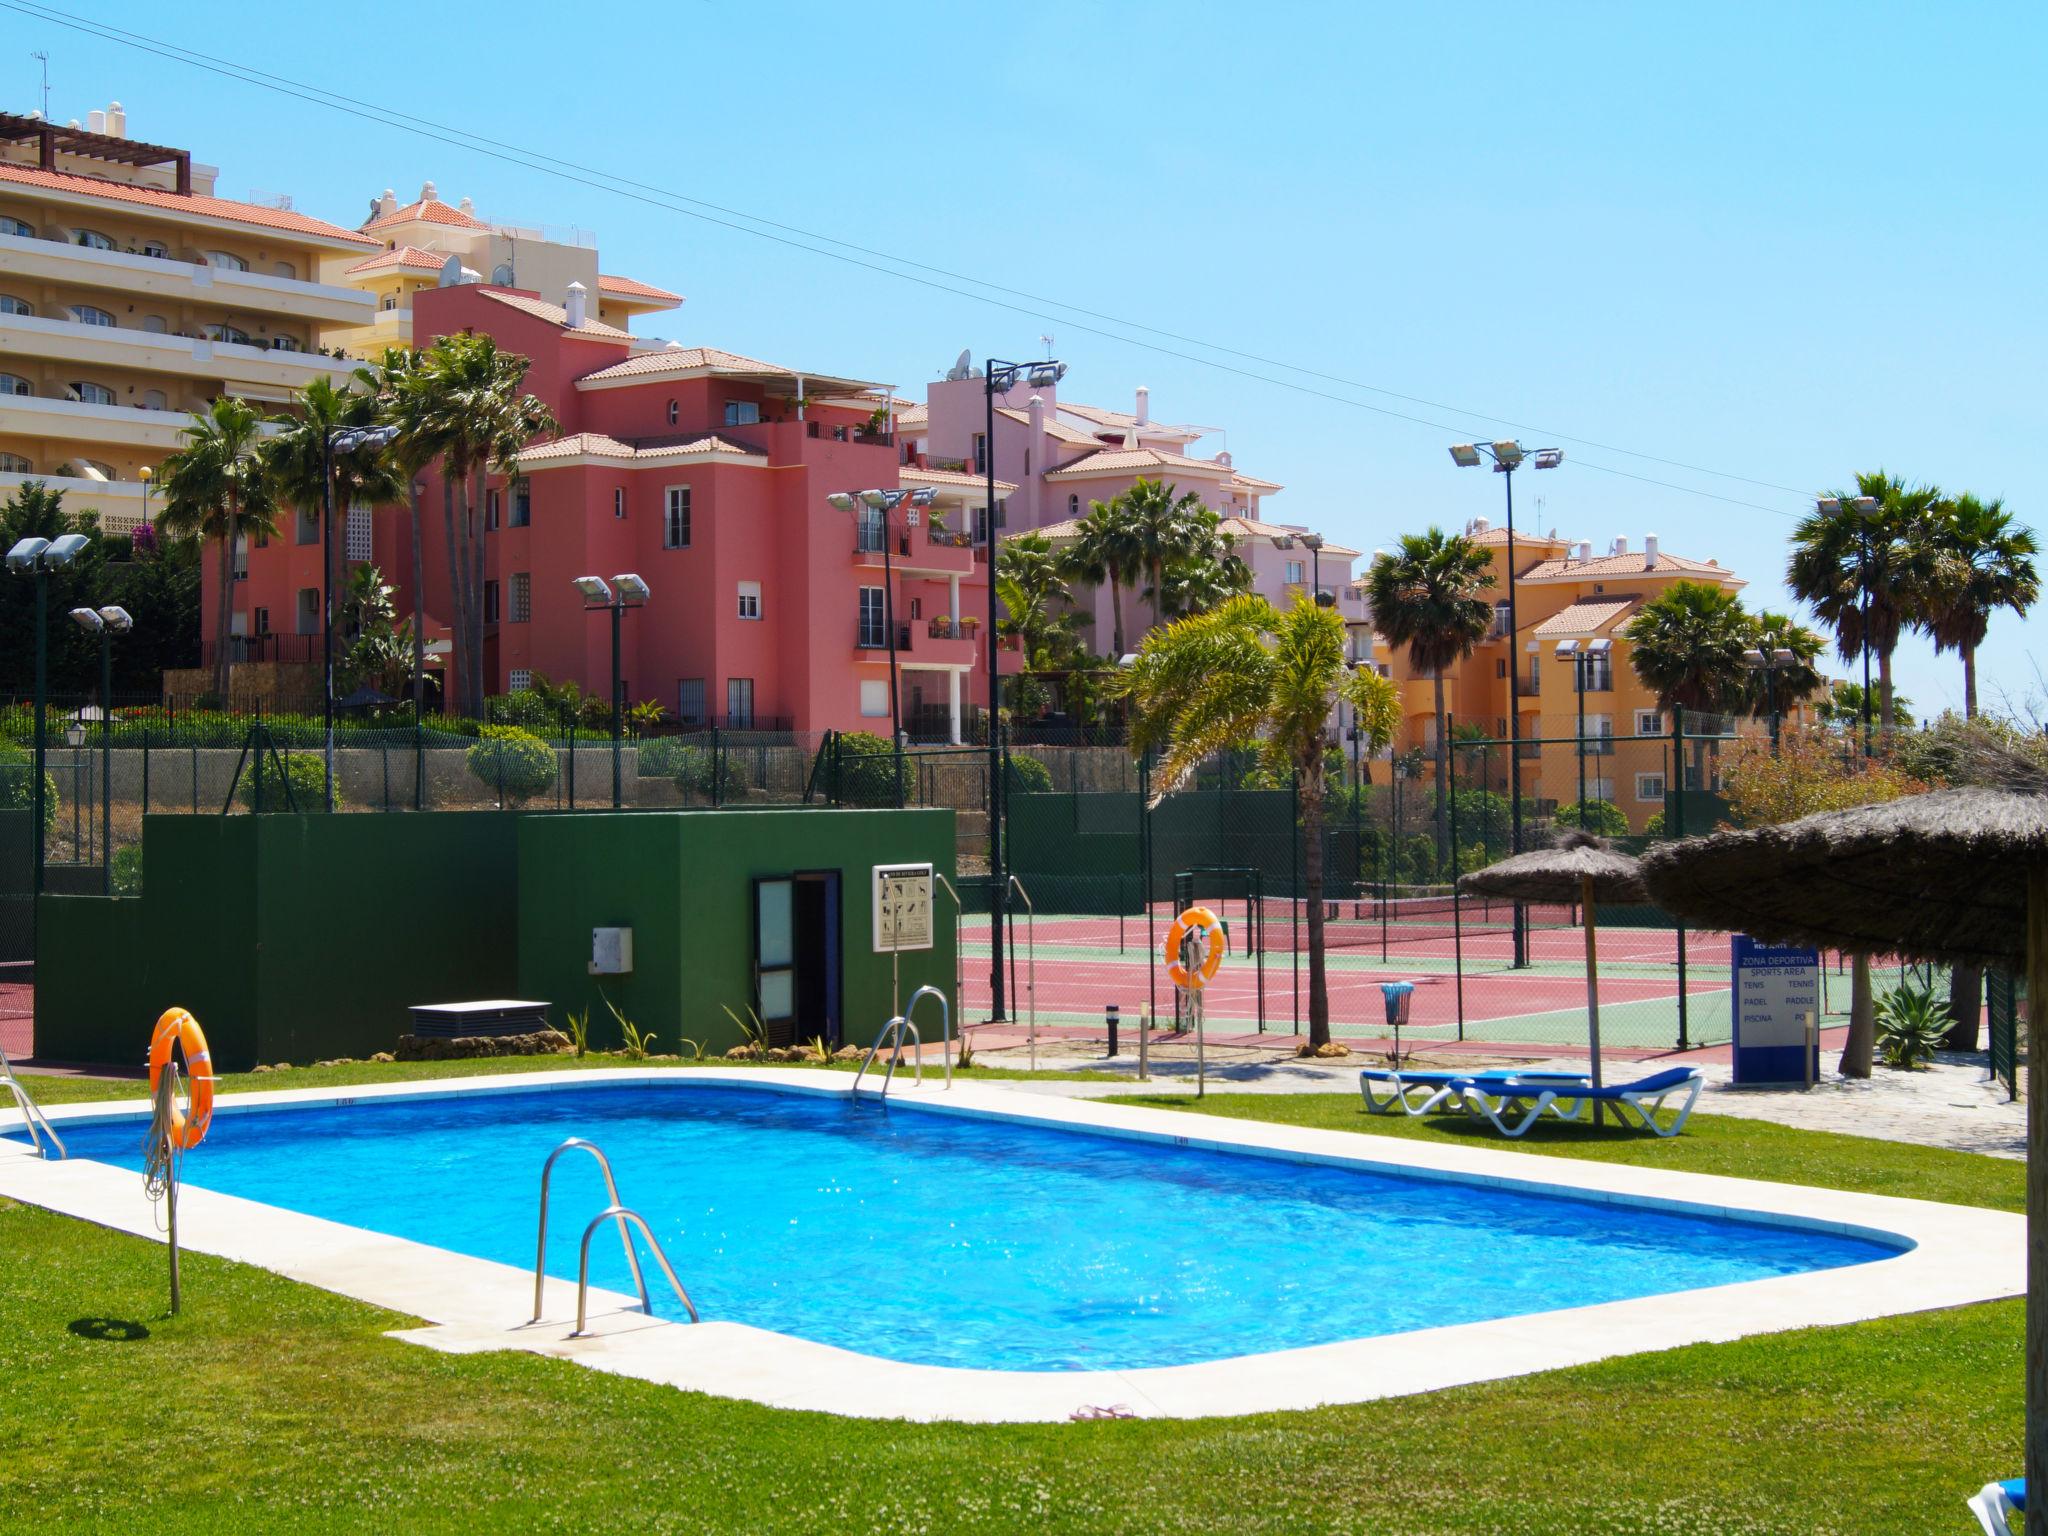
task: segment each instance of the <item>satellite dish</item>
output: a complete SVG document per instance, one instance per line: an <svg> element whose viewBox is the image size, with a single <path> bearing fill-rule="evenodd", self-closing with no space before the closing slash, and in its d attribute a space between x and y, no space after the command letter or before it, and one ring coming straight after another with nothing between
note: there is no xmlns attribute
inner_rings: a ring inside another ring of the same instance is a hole
<svg viewBox="0 0 2048 1536"><path fill-rule="evenodd" d="M491 280L493 285L510 287L515 285L515 276L513 266L508 262L501 262L493 268Z"/></svg>
<svg viewBox="0 0 2048 1536"><path fill-rule="evenodd" d="M963 380L973 376L971 349L963 349L952 368L945 377L949 381Z"/></svg>
<svg viewBox="0 0 2048 1536"><path fill-rule="evenodd" d="M459 254L452 254L447 257L440 270L437 286L447 287L460 285L463 281L463 267Z"/></svg>

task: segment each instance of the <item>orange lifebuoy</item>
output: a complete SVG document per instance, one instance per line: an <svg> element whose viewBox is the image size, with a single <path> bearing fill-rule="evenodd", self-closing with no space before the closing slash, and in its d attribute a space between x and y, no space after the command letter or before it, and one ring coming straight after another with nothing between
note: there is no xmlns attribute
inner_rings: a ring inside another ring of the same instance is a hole
<svg viewBox="0 0 2048 1536"><path fill-rule="evenodd" d="M149 1082L153 1097L175 1044L183 1050L190 1102L189 1111L180 1111L174 1103L171 1107L170 1140L175 1147L185 1150L198 1145L206 1136L213 1105L215 1080L206 1039L196 1019L184 1008L175 1007L165 1010L156 1023L149 1051Z"/></svg>
<svg viewBox="0 0 2048 1536"><path fill-rule="evenodd" d="M1163 956L1168 977L1178 988L1200 991L1217 972L1226 946L1222 922L1211 909L1194 905L1181 913L1173 922L1164 941ZM1191 933L1197 936L1197 960L1191 968L1183 960L1183 946Z"/></svg>

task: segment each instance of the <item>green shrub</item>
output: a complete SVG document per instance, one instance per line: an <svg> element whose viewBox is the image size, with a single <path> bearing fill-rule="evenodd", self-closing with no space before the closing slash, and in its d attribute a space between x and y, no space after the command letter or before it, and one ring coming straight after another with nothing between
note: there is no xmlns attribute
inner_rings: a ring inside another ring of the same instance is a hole
<svg viewBox="0 0 2048 1536"><path fill-rule="evenodd" d="M124 896L140 895L143 887L143 846L139 841L116 848L112 862L112 883L114 894Z"/></svg>
<svg viewBox="0 0 2048 1536"><path fill-rule="evenodd" d="M559 713L553 702L538 691L524 690L508 694L490 696L485 701L486 718L491 724L523 728L535 734L555 732L559 727Z"/></svg>
<svg viewBox="0 0 2048 1536"><path fill-rule="evenodd" d="M288 812L307 813L325 811L326 772L323 757L316 753L279 754L266 751L253 755L244 766L236 797L251 811L258 809L260 788L260 808L263 813ZM337 810L342 805L338 784L335 797Z"/></svg>
<svg viewBox="0 0 2048 1536"><path fill-rule="evenodd" d="M466 763L471 774L505 801L523 801L552 788L560 768L553 748L531 732L515 726L487 725L481 727L478 742L466 750Z"/></svg>
<svg viewBox="0 0 2048 1536"><path fill-rule="evenodd" d="M1553 819L1558 827L1579 828L1604 837L1626 836L1630 830L1625 814L1610 801L1603 799L1590 799L1583 802L1572 802L1559 807Z"/></svg>
<svg viewBox="0 0 2048 1536"><path fill-rule="evenodd" d="M895 802L895 755L888 740L867 732L841 732L837 738L836 791L839 803L847 806L870 807L894 806ZM906 786L911 780L911 771L907 762L904 767Z"/></svg>
<svg viewBox="0 0 2048 1536"><path fill-rule="evenodd" d="M1662 837L1666 835L1666 821L1664 812L1660 810L1650 816L1645 825L1644 836L1652 838Z"/></svg>
<svg viewBox="0 0 2048 1536"><path fill-rule="evenodd" d="M1037 758L1026 756L1013 756L1008 758L1008 770L1005 782L1005 791L1010 794L1051 792L1053 786L1052 774L1046 764Z"/></svg>
<svg viewBox="0 0 2048 1536"><path fill-rule="evenodd" d="M1891 1067L1913 1071L1931 1058L1954 1021L1946 1003L1937 997L1932 985L1919 986L1907 982L1878 996L1874 1003L1875 1038L1882 1058Z"/></svg>
<svg viewBox="0 0 2048 1536"><path fill-rule="evenodd" d="M639 778L677 778L679 769L687 758L696 751L682 735L668 735L643 740L636 747L636 773Z"/></svg>
<svg viewBox="0 0 2048 1536"><path fill-rule="evenodd" d="M34 801L34 778L33 757L29 751L0 741L0 808L31 809ZM47 835L58 817L60 799L55 779L46 771L44 775L43 831Z"/></svg>

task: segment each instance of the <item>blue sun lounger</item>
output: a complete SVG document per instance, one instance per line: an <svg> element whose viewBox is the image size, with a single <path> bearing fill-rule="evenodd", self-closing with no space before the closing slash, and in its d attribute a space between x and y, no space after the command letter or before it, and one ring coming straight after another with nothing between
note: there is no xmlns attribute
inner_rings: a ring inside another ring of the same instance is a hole
<svg viewBox="0 0 2048 1536"><path fill-rule="evenodd" d="M1703 1077L1697 1068L1672 1068L1625 1084L1558 1089L1526 1079L1495 1085L1469 1079L1459 1096L1468 1111L1486 1119L1510 1139L1523 1135L1542 1113L1562 1099L1576 1100L1569 1118L1575 1117L1580 1106L1605 1103L1635 1114L1644 1128L1664 1138L1678 1135L1703 1088ZM1682 1093L1685 1097L1671 1126L1665 1130L1654 1117L1667 1099Z"/></svg>
<svg viewBox="0 0 2048 1536"><path fill-rule="evenodd" d="M1516 1069L1494 1069L1482 1072L1408 1071L1368 1068L1360 1072L1360 1091L1368 1111L1377 1114L1404 1113L1418 1118L1446 1106L1455 1110L1468 1084L1491 1091L1495 1085L1515 1083L1564 1089L1583 1088L1590 1080L1585 1074L1524 1072ZM1392 1089L1382 1097L1374 1094L1375 1084Z"/></svg>
<svg viewBox="0 0 2048 1536"><path fill-rule="evenodd" d="M1989 1483L1966 1503L1978 1519L1986 1536L2015 1536L2017 1526L2012 1517L2024 1513L2026 1497L2026 1480L2022 1478Z"/></svg>

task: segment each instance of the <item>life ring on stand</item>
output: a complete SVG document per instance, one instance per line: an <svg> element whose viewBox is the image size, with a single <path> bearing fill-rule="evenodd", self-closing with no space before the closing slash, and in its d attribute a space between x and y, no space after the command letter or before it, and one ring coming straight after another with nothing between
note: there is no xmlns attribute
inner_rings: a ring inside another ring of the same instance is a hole
<svg viewBox="0 0 2048 1536"><path fill-rule="evenodd" d="M1164 941L1163 956L1167 975L1176 987L1192 991L1201 990L1218 971L1226 945L1222 922L1211 909L1194 905L1181 913L1171 925ZM1182 959L1183 946L1191 934L1198 936L1196 962L1191 969Z"/></svg>
<svg viewBox="0 0 2048 1536"><path fill-rule="evenodd" d="M184 1008L172 1007L160 1015L153 1032L149 1054L149 1083L154 1098L164 1067L169 1063L174 1043L182 1049L189 1088L189 1111L181 1111L174 1102L171 1106L169 1136L172 1145L182 1150L197 1146L207 1134L213 1106L215 1080L206 1039L198 1021Z"/></svg>

